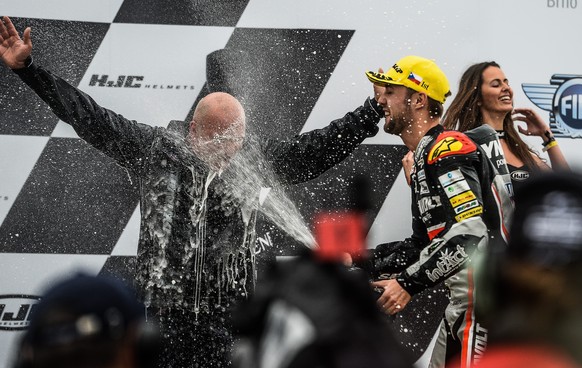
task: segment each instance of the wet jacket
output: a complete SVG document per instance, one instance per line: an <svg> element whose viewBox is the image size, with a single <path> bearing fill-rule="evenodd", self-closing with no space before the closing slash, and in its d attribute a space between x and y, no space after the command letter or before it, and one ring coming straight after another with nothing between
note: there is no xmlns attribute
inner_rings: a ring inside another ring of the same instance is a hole
<svg viewBox="0 0 582 368"><path fill-rule="evenodd" d="M476 249L484 247L489 243L505 243L507 234L506 223L512 211L512 204L506 183L507 179L499 174L481 147L463 133L452 131L445 131L440 124L425 133L415 152L414 166L411 176L413 226L413 235L403 241L382 244L376 248L368 266L377 278L384 273L394 274L399 283L409 294L414 295L445 280L454 297L455 290L461 294L467 285L455 285L456 282L465 283L466 279L462 277L451 277L466 267Z"/></svg>
<svg viewBox="0 0 582 368"><path fill-rule="evenodd" d="M71 125L81 138L139 177L141 219L136 278L146 304L159 308L178 307L196 311L204 311L233 299L246 296L254 282L255 276L254 265L255 227L259 187L251 185L248 193L232 195L246 186L241 182L246 176L237 175L230 167L220 174L212 172L181 143L188 130L188 122L173 121L166 129L138 123L100 106L89 96L58 77L31 62L26 68L15 70L22 80L38 94L61 120ZM325 128L302 134L286 140L246 143L242 151L258 149L265 163L254 171L269 168L279 181L288 184L303 182L316 177L348 156L364 139L377 133L381 112L374 100L367 99L363 106L335 121Z"/></svg>

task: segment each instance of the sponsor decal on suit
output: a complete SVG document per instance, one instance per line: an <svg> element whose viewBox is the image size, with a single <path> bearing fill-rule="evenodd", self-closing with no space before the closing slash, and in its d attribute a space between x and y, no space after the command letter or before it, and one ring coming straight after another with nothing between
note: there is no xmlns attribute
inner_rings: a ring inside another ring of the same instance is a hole
<svg viewBox="0 0 582 368"><path fill-rule="evenodd" d="M454 155L462 155L475 152L477 148L474 142L464 134L456 131L446 131L438 135L435 143L428 154L428 164L434 164L439 159Z"/></svg>

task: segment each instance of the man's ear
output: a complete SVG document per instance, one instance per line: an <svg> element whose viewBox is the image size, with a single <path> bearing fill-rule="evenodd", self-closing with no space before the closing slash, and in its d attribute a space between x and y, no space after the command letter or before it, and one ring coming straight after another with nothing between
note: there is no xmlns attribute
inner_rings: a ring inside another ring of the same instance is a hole
<svg viewBox="0 0 582 368"><path fill-rule="evenodd" d="M412 102L413 107L418 108L422 108L428 105L428 96L424 93L420 92L416 92L413 97Z"/></svg>

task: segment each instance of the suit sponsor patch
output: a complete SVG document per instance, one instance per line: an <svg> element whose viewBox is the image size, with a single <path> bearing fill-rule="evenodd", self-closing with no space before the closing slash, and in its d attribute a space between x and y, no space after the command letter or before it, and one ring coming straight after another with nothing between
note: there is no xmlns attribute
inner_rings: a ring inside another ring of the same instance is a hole
<svg viewBox="0 0 582 368"><path fill-rule="evenodd" d="M472 191L467 191L469 192L466 192L450 198L450 202L453 207L456 207L462 204L472 200L476 199L476 197Z"/></svg>
<svg viewBox="0 0 582 368"><path fill-rule="evenodd" d="M479 215L483 213L483 208L482 206L478 206L478 207L471 209L460 214L456 216L455 215L456 222L460 222L466 219Z"/></svg>
<svg viewBox="0 0 582 368"><path fill-rule="evenodd" d="M446 194L449 199L458 195L465 192L470 191L470 189L469 185L466 180L462 180L462 181L457 182L450 185L446 187L444 187Z"/></svg>
<svg viewBox="0 0 582 368"><path fill-rule="evenodd" d="M468 202L460 205L456 207L454 207L454 210L456 214L459 214L468 210L479 206L479 202L477 200L473 200L473 201Z"/></svg>
<svg viewBox="0 0 582 368"><path fill-rule="evenodd" d="M432 270L426 270L425 272L427 276L432 282L436 282L445 276L449 275L449 274L458 269L459 266L463 263L469 258L463 247L457 245L455 250L446 249L441 251L440 255L439 260L436 264L436 267Z"/></svg>
<svg viewBox="0 0 582 368"><path fill-rule="evenodd" d="M456 182L464 179L463 175L459 169L458 169L451 171L439 176L439 181L443 187L446 187Z"/></svg>
<svg viewBox="0 0 582 368"><path fill-rule="evenodd" d="M430 193L429 188L428 190L428 185L426 181L420 181L419 184L419 190L421 195Z"/></svg>
<svg viewBox="0 0 582 368"><path fill-rule="evenodd" d="M448 156L457 155L462 155L477 151L477 146L473 141L461 132L453 131L447 131L442 133L437 137L436 142L431 149L428 155L428 164L432 164L438 160Z"/></svg>
<svg viewBox="0 0 582 368"><path fill-rule="evenodd" d="M418 204L420 212L424 213L428 211L441 205L440 197L436 196L432 196L428 197L424 197L419 199L421 200L418 200Z"/></svg>

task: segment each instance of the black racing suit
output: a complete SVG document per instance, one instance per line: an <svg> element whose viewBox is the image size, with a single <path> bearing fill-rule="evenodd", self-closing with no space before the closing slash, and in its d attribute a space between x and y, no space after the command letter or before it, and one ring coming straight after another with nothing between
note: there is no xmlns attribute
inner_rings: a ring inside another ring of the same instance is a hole
<svg viewBox="0 0 582 368"><path fill-rule="evenodd" d="M397 281L410 295L414 295L441 282L445 283L450 293L450 302L446 309L441 333L431 359L431 366L443 366L447 356L461 355L469 363L478 358L484 347L485 329L474 320L474 300L476 296L473 278L474 258L484 247L493 243L505 244L507 232L505 225L512 210L512 204L506 184L506 179L500 176L483 150L464 134L456 131L444 131L443 126L439 125L429 130L420 142L415 152L413 169L411 174L413 235L406 240L379 245L374 251L370 261L366 266L370 268L377 279L384 273L393 274Z"/></svg>
<svg viewBox="0 0 582 368"><path fill-rule="evenodd" d="M220 175L211 171L182 143L188 132L188 122L173 121L167 129L138 123L100 106L89 96L30 61L27 67L15 71L50 107L61 120L71 125L81 138L139 177L141 222L137 260L136 285L148 309L148 315L158 318L165 337L164 366L224 367L229 365L232 340L229 310L233 303L251 293L256 276L255 265L255 226L260 183L244 183L255 179L237 175L233 163ZM303 182L316 177L348 156L364 139L377 134L381 111L374 100L367 99L363 106L335 121L325 128L302 134L286 140L246 143L237 157L248 151L259 151L263 164L256 163L255 171L260 173L268 168L280 182L288 184Z"/></svg>

